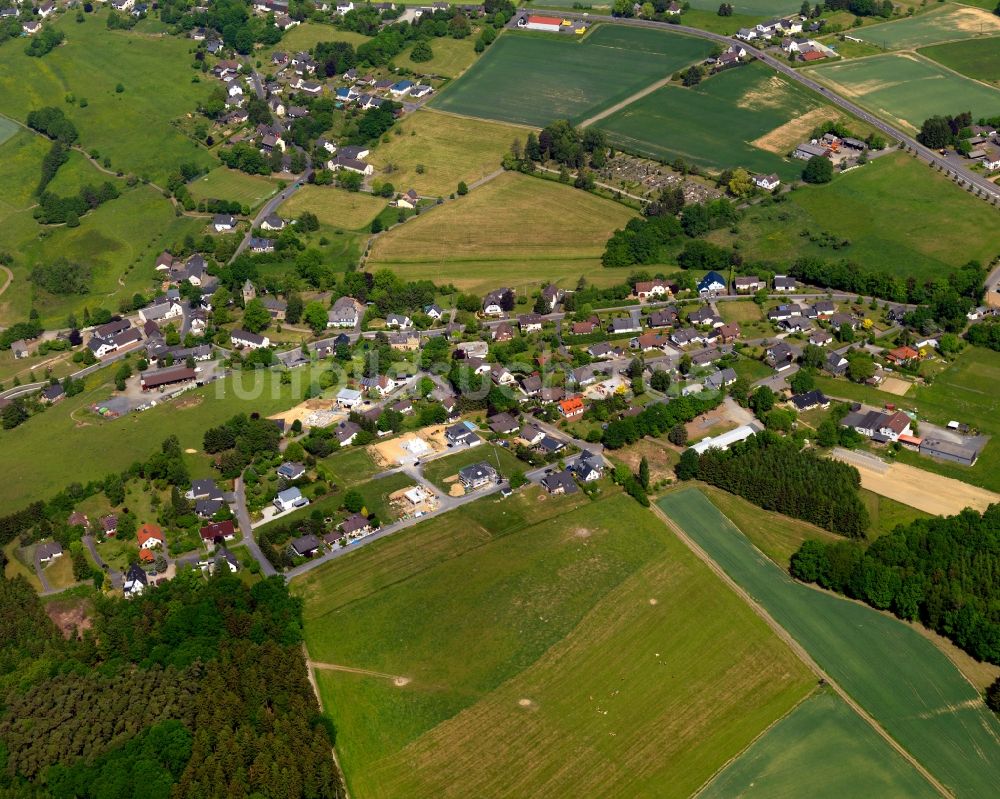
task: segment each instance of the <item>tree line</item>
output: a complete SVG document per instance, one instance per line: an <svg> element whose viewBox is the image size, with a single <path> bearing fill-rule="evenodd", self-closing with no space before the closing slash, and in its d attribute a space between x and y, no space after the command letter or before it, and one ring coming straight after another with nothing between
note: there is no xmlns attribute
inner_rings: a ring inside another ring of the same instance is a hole
<svg viewBox="0 0 1000 799"><path fill-rule="evenodd" d="M1000 665L1000 505L992 505L983 514L967 508L955 517L919 519L873 541L867 548L856 542L805 541L791 559L791 572L794 577L863 601L878 609L891 611L901 619L920 622L943 635L977 659Z"/></svg>
<svg viewBox="0 0 1000 799"><path fill-rule="evenodd" d="M869 515L859 495L860 477L857 469L844 463L820 457L812 451L802 450L796 441L765 431L723 450L712 448L700 455L691 449L685 451L676 470L679 480L699 479L744 498L760 507L800 519L852 538L864 538L869 524Z"/></svg>

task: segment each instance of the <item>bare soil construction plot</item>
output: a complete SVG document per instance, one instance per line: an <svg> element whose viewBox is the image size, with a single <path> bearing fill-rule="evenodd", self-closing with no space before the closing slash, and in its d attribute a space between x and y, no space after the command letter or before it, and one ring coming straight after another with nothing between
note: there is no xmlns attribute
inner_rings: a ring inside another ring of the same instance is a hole
<svg viewBox="0 0 1000 799"><path fill-rule="evenodd" d="M298 420L307 427L315 426L319 427L328 426L340 416L346 417L346 413L337 409L335 400L310 399L286 411L270 416L270 419L283 420L287 426Z"/></svg>
<svg viewBox="0 0 1000 799"><path fill-rule="evenodd" d="M884 471L876 471L877 462L855 457L844 457L838 458L858 467L862 487L873 492L926 512L939 515L955 515L968 506L983 512L990 504L1000 501L1000 495L993 492L911 466L897 463L887 464Z"/></svg>
<svg viewBox="0 0 1000 799"><path fill-rule="evenodd" d="M371 445L369 451L375 463L384 468L389 468L442 452L448 448L444 436L445 426L435 425L416 432L406 433L398 437Z"/></svg>

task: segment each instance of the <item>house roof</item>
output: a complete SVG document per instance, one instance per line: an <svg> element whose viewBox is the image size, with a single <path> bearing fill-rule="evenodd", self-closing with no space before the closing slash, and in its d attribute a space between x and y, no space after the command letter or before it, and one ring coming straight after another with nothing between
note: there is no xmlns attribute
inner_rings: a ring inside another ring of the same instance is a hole
<svg viewBox="0 0 1000 799"><path fill-rule="evenodd" d="M208 525L200 528L200 537L206 541L213 541L217 538L223 538L235 536L235 526L233 520L224 521Z"/></svg>
<svg viewBox="0 0 1000 799"><path fill-rule="evenodd" d="M154 539L161 543L165 543L165 537L161 529L157 525L150 523L145 523L137 530L137 537L138 543L141 547L147 540Z"/></svg>

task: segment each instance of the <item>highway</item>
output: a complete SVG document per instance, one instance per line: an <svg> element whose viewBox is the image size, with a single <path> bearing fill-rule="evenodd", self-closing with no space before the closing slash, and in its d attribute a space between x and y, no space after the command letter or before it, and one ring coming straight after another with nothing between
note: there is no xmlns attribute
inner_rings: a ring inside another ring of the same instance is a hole
<svg viewBox="0 0 1000 799"><path fill-rule="evenodd" d="M888 136L904 143L922 160L935 167L940 167L944 173L957 178L974 187L989 201L1000 200L1000 187L963 166L954 164L938 153L923 146L914 138L793 68L787 63L745 42L730 37L683 25L631 18L613 17L597 17L577 12L560 11L560 16L593 23L598 22L668 30L710 40L726 46L737 44L745 48L748 54L761 61L777 71L826 98L830 102L849 112Z"/></svg>

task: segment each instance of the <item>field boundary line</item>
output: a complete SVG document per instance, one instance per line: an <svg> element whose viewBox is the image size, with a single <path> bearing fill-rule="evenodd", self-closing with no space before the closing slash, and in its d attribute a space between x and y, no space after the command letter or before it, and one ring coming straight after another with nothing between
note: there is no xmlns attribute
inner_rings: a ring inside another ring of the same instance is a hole
<svg viewBox="0 0 1000 799"><path fill-rule="evenodd" d="M660 79L645 87L619 102L599 112L593 116L580 122L578 127L585 128L617 112L661 88L671 82L673 76L669 75Z"/></svg>
<svg viewBox="0 0 1000 799"><path fill-rule="evenodd" d="M307 678L319 706L320 712L325 714L322 698L314 672L313 663L310 659L306 645L302 643L302 652L305 662L307 670ZM331 755L340 775L345 799L350 799L350 795L345 772L339 760L335 744L331 748Z"/></svg>
<svg viewBox="0 0 1000 799"><path fill-rule="evenodd" d="M13 272L6 266L0 265L0 271L6 274L7 278L6 282L0 290L0 295L2 295L10 286L13 282L14 278Z"/></svg>
<svg viewBox="0 0 1000 799"><path fill-rule="evenodd" d="M866 722L926 780L940 795L949 799L957 798L899 743L817 663L803 646L782 626L741 586L732 578L675 522L653 502L651 506L655 515L663 521L697 557L701 560L732 590L785 642L807 667L823 680Z"/></svg>
<svg viewBox="0 0 1000 799"><path fill-rule="evenodd" d="M417 112L425 110L434 113L461 119L479 122L489 122L521 128L534 132L540 130L538 127L518 122L513 122L487 117L483 117L449 111L425 104L418 109Z"/></svg>
<svg viewBox="0 0 1000 799"><path fill-rule="evenodd" d="M776 726L791 715L806 702L818 695L822 689L817 685L799 700L786 712L771 722L743 748L723 763L688 799L696 799L731 765L741 757L755 744L772 730Z"/></svg>
<svg viewBox="0 0 1000 799"><path fill-rule="evenodd" d="M901 51L912 55L918 59L963 79L968 80L990 89L996 90L997 86L994 85L960 72L932 58L921 53L916 48L911 50ZM974 41L978 39L996 39L1000 40L1000 31L998 31L996 36L975 37L972 39L963 39L939 43L942 44L952 44L958 42ZM936 45L927 45L926 47L938 46Z"/></svg>

